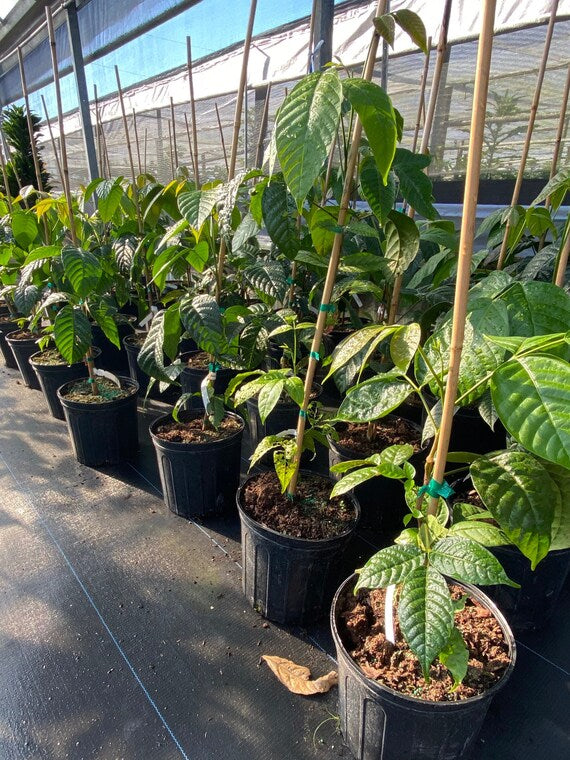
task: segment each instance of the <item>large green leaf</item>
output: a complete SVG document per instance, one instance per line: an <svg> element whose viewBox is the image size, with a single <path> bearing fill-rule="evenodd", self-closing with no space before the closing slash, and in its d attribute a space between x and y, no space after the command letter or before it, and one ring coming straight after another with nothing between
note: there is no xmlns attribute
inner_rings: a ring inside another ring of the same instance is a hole
<svg viewBox="0 0 570 760"><path fill-rule="evenodd" d="M415 545L393 545L379 551L370 558L363 568L357 570L358 578L355 590L363 588L373 589L384 587L401 582L412 571L421 565L424 557L423 552Z"/></svg>
<svg viewBox="0 0 570 760"><path fill-rule="evenodd" d="M533 568L545 557L550 549L553 520L561 499L560 492L544 466L531 455L525 452L508 450L478 458L471 466L470 471L473 482L482 500L508 538L530 559Z"/></svg>
<svg viewBox="0 0 570 760"><path fill-rule="evenodd" d="M265 423L268 416L275 407L279 400L284 388L284 379L279 379L273 383L263 385L259 393L258 400L258 404L259 412L262 423Z"/></svg>
<svg viewBox="0 0 570 760"><path fill-rule="evenodd" d="M502 530L496 526L485 521L473 520L461 520L452 524L449 529L449 535L470 539L484 546L500 546L509 543L508 539Z"/></svg>
<svg viewBox="0 0 570 760"><path fill-rule="evenodd" d="M54 323L54 338L58 350L65 360L70 364L78 362L82 359L91 345L92 336L90 323L87 317L80 308L67 305L58 311Z"/></svg>
<svg viewBox="0 0 570 760"><path fill-rule="evenodd" d="M168 328L165 324L165 320L168 325L168 318L165 319L166 312L160 310L153 319L144 343L138 355L138 363L143 372L155 379L169 384L179 375L183 368L183 364L178 363L165 366L164 359L164 354L168 340L166 333Z"/></svg>
<svg viewBox="0 0 570 760"><path fill-rule="evenodd" d="M96 289L103 272L101 265L97 257L90 252L73 247L67 247L62 250L62 260L65 274L75 292L80 298L84 298L91 294Z"/></svg>
<svg viewBox="0 0 570 760"><path fill-rule="evenodd" d="M542 458L570 469L570 364L555 357L538 355L516 358L506 363L495 372L491 381L492 400L501 421L512 436L525 448Z"/></svg>
<svg viewBox="0 0 570 760"><path fill-rule="evenodd" d="M337 413L337 419L353 422L368 422L381 418L401 405L411 393L411 386L400 377L392 375L375 376L356 386L349 391L342 403Z"/></svg>
<svg viewBox="0 0 570 760"><path fill-rule="evenodd" d="M454 688L458 686L463 680L467 672L470 654L462 635L458 628L454 626L451 632L450 638L444 650L439 653L439 660L450 672L454 680Z"/></svg>
<svg viewBox="0 0 570 760"><path fill-rule="evenodd" d="M393 173L389 172L386 183L385 184L372 155L369 155L364 157L360 164L359 185L360 193L368 203L381 225L385 224L396 200L396 186Z"/></svg>
<svg viewBox="0 0 570 760"><path fill-rule="evenodd" d="M423 170L429 162L429 157L422 154L415 154L408 150L400 148L396 150L393 166L393 170L398 177L401 195L419 214L431 220L439 216L433 204L434 200L432 182Z"/></svg>
<svg viewBox="0 0 570 760"><path fill-rule="evenodd" d="M336 233L339 208L336 206L328 206L325 208L317 207L312 209L308 218L310 232L314 247L318 254L323 257L323 263L328 264L328 256L332 249Z"/></svg>
<svg viewBox="0 0 570 760"><path fill-rule="evenodd" d="M305 199L326 160L336 135L340 116L342 100L342 87L337 71L316 72L305 77L293 88L279 109L275 126L275 136L277 156L281 166L285 180L300 213Z"/></svg>
<svg viewBox="0 0 570 760"><path fill-rule="evenodd" d="M349 362L351 358L360 353L363 349L384 339L395 332L397 326L371 325L358 330L344 338L335 349L332 355L332 359L328 377L331 376Z"/></svg>
<svg viewBox="0 0 570 760"><path fill-rule="evenodd" d="M390 355L394 365L404 373L408 370L410 363L414 357L421 340L421 328L419 324L414 323L399 327L394 334L390 342Z"/></svg>
<svg viewBox="0 0 570 760"><path fill-rule="evenodd" d="M266 186L263 192L262 199L263 220L272 241L287 258L294 259L299 251L300 243L296 220L297 214L295 202L285 183L281 177L274 177Z"/></svg>
<svg viewBox="0 0 570 760"><path fill-rule="evenodd" d="M343 93L359 116L383 182L387 183L389 173L395 153L397 141L397 129L395 113L389 97L379 85L360 78L349 78L342 81Z"/></svg>
<svg viewBox="0 0 570 760"><path fill-rule="evenodd" d="M402 29L407 33L410 38L423 52L427 54L427 35L425 26L420 16L416 13L406 8L403 8L392 13L395 20Z"/></svg>
<svg viewBox="0 0 570 760"><path fill-rule="evenodd" d="M394 277L403 274L415 258L419 249L420 236L414 220L399 211L392 210L385 225L386 241L386 249L385 254L390 271Z"/></svg>
<svg viewBox="0 0 570 760"><path fill-rule="evenodd" d="M556 502L552 527L552 538L550 548L551 551L570 548L570 471L549 462L542 462L560 493L560 500Z"/></svg>
<svg viewBox="0 0 570 760"><path fill-rule="evenodd" d="M407 575L402 588L398 612L401 630L410 648L419 660L425 679L429 681L429 669L432 662L445 648L450 638L454 615L452 602L446 580L436 569L422 565Z"/></svg>
<svg viewBox="0 0 570 760"><path fill-rule="evenodd" d="M178 199L178 205L179 211L192 228L198 231L212 212L220 196L220 184L214 187L204 190L196 190L185 193L181 193Z"/></svg>
<svg viewBox="0 0 570 760"><path fill-rule="evenodd" d="M570 188L570 169L565 168L561 170L553 177L549 181L533 202L535 206L545 200L548 196L561 190L565 194Z"/></svg>
<svg viewBox="0 0 570 760"><path fill-rule="evenodd" d="M109 179L100 183L97 188L97 205L100 217L103 222L110 222L120 204L123 194L123 190L119 179L114 181Z"/></svg>
<svg viewBox="0 0 570 760"><path fill-rule="evenodd" d="M504 584L518 586L507 577L500 563L494 555L478 542L462 536L447 536L435 542L430 553L430 564L445 575L467 583L482 585L493 585Z"/></svg>
<svg viewBox="0 0 570 760"><path fill-rule="evenodd" d="M243 276L247 283L260 295L266 295L275 300L283 301L288 288L287 278L289 273L281 261L267 260L259 260L243 269Z"/></svg>
<svg viewBox="0 0 570 760"><path fill-rule="evenodd" d="M92 317L99 326L109 341L115 345L118 349L122 348L115 315L105 304L102 304L98 307L92 307L90 310Z"/></svg>
<svg viewBox="0 0 570 760"><path fill-rule="evenodd" d="M25 282L18 285L15 290L13 296L15 305L18 312L23 315L29 315L35 305L41 299L41 291L35 284L26 284Z"/></svg>
<svg viewBox="0 0 570 760"><path fill-rule="evenodd" d="M35 261L58 257L61 253L61 246L55 245L51 245L49 246L42 246L32 249L24 261L24 265L27 265Z"/></svg>
<svg viewBox="0 0 570 760"><path fill-rule="evenodd" d="M180 316L185 329L189 332L201 349L211 354L218 356L226 350L227 344L224 338L220 309L214 297L204 294L193 298L187 297L180 303Z"/></svg>
<svg viewBox="0 0 570 760"><path fill-rule="evenodd" d="M14 210L11 218L12 231L14 238L19 246L23 249L27 250L31 244L35 241L39 234L39 229L34 213L29 211Z"/></svg>

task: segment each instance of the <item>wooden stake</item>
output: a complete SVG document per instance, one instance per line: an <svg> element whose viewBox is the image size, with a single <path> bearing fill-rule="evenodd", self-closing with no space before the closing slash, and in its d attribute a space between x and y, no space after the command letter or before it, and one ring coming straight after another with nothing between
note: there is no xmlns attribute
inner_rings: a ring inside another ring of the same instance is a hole
<svg viewBox="0 0 570 760"><path fill-rule="evenodd" d="M465 328L474 236L482 150L493 38L493 32L496 0L484 0L482 24L479 40L474 90L470 136L466 174L461 231L459 244L458 265L455 293L449 367L446 384L440 430L437 439L437 451L432 478L439 483L443 483L457 389ZM437 496L430 498L428 514L436 515L439 500Z"/></svg>
<svg viewBox="0 0 570 760"><path fill-rule="evenodd" d="M176 178L175 177L175 171L173 151L172 138L172 131L171 124L170 120L167 120L168 131L169 145L170 160L172 179Z"/></svg>
<svg viewBox="0 0 570 760"><path fill-rule="evenodd" d="M118 94L122 117L130 167L133 191L133 199L137 215L139 231L142 235L143 229L143 223L140 208L133 157L132 149L126 114L118 67L115 65L115 72Z"/></svg>
<svg viewBox="0 0 570 760"><path fill-rule="evenodd" d="M63 189L65 193L65 182L63 172L58 153L49 118L46 104L45 99L43 93L41 96L45 117L46 123L48 128L52 149L53 150L62 189Z"/></svg>
<svg viewBox="0 0 570 760"><path fill-rule="evenodd" d="M187 45L187 64L189 85L192 122L192 133L193 139L191 149L191 153L193 157L193 162L195 178L196 189L200 189L199 165L198 152L197 129L194 91L193 82L191 39L188 35L186 39Z"/></svg>
<svg viewBox="0 0 570 760"><path fill-rule="evenodd" d="M226 168L226 172L230 173L229 172L229 165L227 153L224 136L221 120L220 116L217 102L214 103L216 113L218 126L222 148Z"/></svg>
<svg viewBox="0 0 570 760"><path fill-rule="evenodd" d="M175 116L173 99L171 96L170 101L171 118L172 128L172 135L173 157L174 165L173 178L175 178L177 169L179 164L178 160L178 156L176 140L176 133Z"/></svg>
<svg viewBox="0 0 570 760"><path fill-rule="evenodd" d="M97 89L97 85L94 85L94 95L96 114L96 121L98 125L98 131L101 138L101 147L102 147L100 160L101 166L101 176L110 178L111 172L105 134L100 114ZM107 166L107 174L105 170L105 163Z"/></svg>
<svg viewBox="0 0 570 760"><path fill-rule="evenodd" d="M427 53L425 57L424 66L420 82L420 91L417 115L412 146L412 152L416 151L421 123L422 113L424 116L424 123L425 121L425 93L427 82L431 52L432 39L430 36L427 41Z"/></svg>
<svg viewBox="0 0 570 760"><path fill-rule="evenodd" d="M552 179L556 173L562 140L566 119L566 113L570 91L570 63L567 70L567 76L564 90L562 100L558 125L550 173L550 179ZM551 205L551 200L549 195L545 201L545 205L548 209Z"/></svg>
<svg viewBox="0 0 570 760"><path fill-rule="evenodd" d="M420 149L420 154L428 154L429 145L441 79L442 72L446 54L448 31L452 4L452 0L446 0L441 23L435 64L428 106L425 118ZM403 279L403 274L395 278L388 315L388 324L393 324L396 320L399 305L399 301ZM406 211L409 218L414 218L415 210L411 206Z"/></svg>
<svg viewBox="0 0 570 760"><path fill-rule="evenodd" d="M329 304L333 289L339 264L344 235L338 231L335 235L322 294L322 303L318 315L305 377L303 401L297 424L296 436L297 446L295 458L295 469L288 487L288 494L293 498L296 491L299 472L302 444L305 432L305 423L317 362L315 358L318 354L326 321L327 312L321 308ZM347 160L347 166L338 216L338 226L342 227L345 223L351 198L354 171L357 163L362 130L360 119L356 117L354 124L351 144ZM380 37L379 33L374 29L364 72L362 78L371 82ZM379 0L375 16L382 16L385 12L386 0Z"/></svg>
<svg viewBox="0 0 570 760"><path fill-rule="evenodd" d="M35 141L33 125L30 108L29 97L21 48L18 46L17 51L22 89L25 102L27 123L31 146L33 160L37 183L37 188L40 192L44 191L37 148Z"/></svg>
<svg viewBox="0 0 570 760"><path fill-rule="evenodd" d="M560 287L564 286L565 275L568 264L570 249L570 225L566 224L566 238L560 254L555 275L554 283Z"/></svg>
<svg viewBox="0 0 570 760"><path fill-rule="evenodd" d="M149 129L145 128L144 133L144 173L146 176L147 172L147 144L148 130Z"/></svg>
<svg viewBox="0 0 570 760"><path fill-rule="evenodd" d="M195 159L193 151L193 146L192 139L190 133L190 129L188 121L187 114L185 112L184 116L188 141L190 158L194 177L196 177L196 168Z"/></svg>
<svg viewBox="0 0 570 760"><path fill-rule="evenodd" d="M244 41L244 48L241 73L237 96L234 120L234 126L233 137L230 156L230 162L228 172L228 181L231 181L235 175L235 169L237 158L238 145L243 105L244 95L246 84L249 55L257 2L257 0L251 0L249 17L245 40ZM218 260L216 283L216 300L219 302L221 296L224 262L225 264L226 244L225 239L221 238Z"/></svg>
<svg viewBox="0 0 570 760"><path fill-rule="evenodd" d="M511 202L511 208L517 205L522 184L532 136L545 72L556 18L559 0L552 0L551 11L545 39L545 43L530 111L528 125L519 167ZM498 271L502 269L506 259L509 235L511 227L510 221L506 223L497 266Z"/></svg>
<svg viewBox="0 0 570 760"><path fill-rule="evenodd" d="M139 172L139 176L143 173L142 170L141 157L139 141L138 137L137 122L136 112L134 108L132 109L133 119L133 128L135 139L135 143L137 156L137 160Z"/></svg>
<svg viewBox="0 0 570 760"><path fill-rule="evenodd" d="M264 139L267 127L269 108L270 97L272 85L270 81L267 86L260 126L257 144L255 161L255 165L258 169L261 167L263 160L263 153Z"/></svg>

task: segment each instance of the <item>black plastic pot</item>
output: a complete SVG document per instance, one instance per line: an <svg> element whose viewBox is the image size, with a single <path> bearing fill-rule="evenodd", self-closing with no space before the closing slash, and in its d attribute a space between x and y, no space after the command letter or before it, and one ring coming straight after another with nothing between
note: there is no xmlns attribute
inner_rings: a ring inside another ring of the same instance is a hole
<svg viewBox="0 0 570 760"><path fill-rule="evenodd" d="M58 391L58 396L63 408L75 455L79 462L92 467L115 464L132 457L138 448L137 399L138 384L130 378L119 377L123 390L132 388L136 391L127 397L99 404L80 402L67 399L64 394L75 381L63 385Z"/></svg>
<svg viewBox="0 0 570 760"><path fill-rule="evenodd" d="M245 424L241 418L232 413L227 413L234 419L238 420L241 424L240 430L227 438L206 443L179 443L163 440L156 435L157 428L162 424L172 420L170 413L161 417L150 425L149 430L156 452L164 500L170 511L182 517L190 519L207 515L235 515L235 492L239 483L241 444ZM181 421L188 421L202 415L201 411L181 411L180 416Z"/></svg>
<svg viewBox="0 0 570 760"><path fill-rule="evenodd" d="M486 586L485 591L504 613L515 633L542 628L547 624L556 611L558 599L570 570L570 549L552 551L539 563L534 571L531 570L530 561L514 546L499 546L490 549L501 563L508 576L521 585L520 590L505 585L497 586Z"/></svg>
<svg viewBox="0 0 570 760"><path fill-rule="evenodd" d="M182 389L182 393L200 393L200 389L201 383L209 372L207 367L201 368L185 367L179 377ZM216 372L216 379L214 383L214 390L216 395L223 395L232 379L238 374L238 370L226 368L222 368ZM185 407L187 409L203 410L204 407L201 396L194 396L186 402ZM182 360L186 361L192 356L198 353L198 351L191 351L182 355Z"/></svg>
<svg viewBox="0 0 570 760"><path fill-rule="evenodd" d="M106 336L101 328L96 324L92 324L92 344L101 350L101 354L99 360L101 367L114 373L125 374L129 372L129 362L127 353L124 348L118 349ZM118 337L122 347L124 338L128 335L133 334L134 330L132 323L124 317L120 320L117 320Z"/></svg>
<svg viewBox="0 0 570 760"><path fill-rule="evenodd" d="M150 379L148 375L141 370L138 364L138 356L142 347L136 342L137 334L133 333L124 337L122 342L127 355L130 377L138 383L140 396L144 397L147 391Z"/></svg>
<svg viewBox="0 0 570 760"><path fill-rule="evenodd" d="M338 581L339 561L360 517L360 508L355 497L350 497L356 509L357 519L351 528L342 534L333 538L313 540L290 537L266 527L249 517L243 510L243 494L247 479L238 490L236 498L241 524L242 560L242 585L244 593L251 606L268 619L277 623L290 625L311 623L325 615Z"/></svg>
<svg viewBox="0 0 570 760"><path fill-rule="evenodd" d="M35 357L39 356L41 352L37 352L31 356L29 362L36 374L42 391L47 402L50 412L55 419L65 420L64 412L57 393L58 389L64 384L82 378L87 377L88 371L84 362L78 362L71 365L64 364L52 365L45 364L34 361ZM92 351L95 358L99 355L100 350L94 347Z"/></svg>
<svg viewBox="0 0 570 760"><path fill-rule="evenodd" d="M18 326L16 322L11 321L7 322L0 322L0 351L2 354L6 367L12 369L19 369L13 352L6 339L6 335L18 329Z"/></svg>
<svg viewBox="0 0 570 760"><path fill-rule="evenodd" d="M391 542L403 529L403 517L410 512L406 504L404 488L401 481L383 477L376 477L364 482L354 490L362 511L362 524L373 529L382 544ZM336 464L355 459L363 459L364 455L340 444L329 438L329 463L331 467ZM409 461L420 475L426 453L425 448L412 455ZM409 420L405 420L417 430L418 438L421 438L421 429ZM338 480L341 476L330 474L332 478Z"/></svg>
<svg viewBox="0 0 570 760"><path fill-rule="evenodd" d="M29 388L37 390L41 389L37 376L29 362L30 357L38 351L38 345L35 338L25 339L17 339L13 337L17 330L6 335L7 342L13 353L18 368L22 377L24 384Z"/></svg>
<svg viewBox="0 0 570 760"><path fill-rule="evenodd" d="M356 760L465 760L470 754L493 697L507 682L515 665L516 649L514 638L504 617L494 604L478 589L468 584L460 584L471 597L484 604L497 619L508 643L511 662L502 678L482 695L456 702L438 702L423 700L400 693L366 676L350 656L342 640L339 628L342 596L352 593L356 578L355 574L342 584L335 596L331 610L331 627L337 653L339 684L339 701L340 727L346 744Z"/></svg>

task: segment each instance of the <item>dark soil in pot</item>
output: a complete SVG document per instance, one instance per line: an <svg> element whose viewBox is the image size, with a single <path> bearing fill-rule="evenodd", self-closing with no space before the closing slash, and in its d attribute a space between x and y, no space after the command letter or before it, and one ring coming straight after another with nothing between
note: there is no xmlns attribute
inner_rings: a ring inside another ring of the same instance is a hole
<svg viewBox="0 0 570 760"><path fill-rule="evenodd" d="M410 460L420 478L426 450L421 448L421 429L412 422L394 415L389 415L375 422L375 438L370 442L367 437L368 424L352 423L343 423L338 426L339 441L329 440L329 466L353 459L361 459L380 452L390 445L403 444L411 444L414 448L414 453ZM383 477L378 477L365 482L354 490L362 510L362 523L374 530L383 545L389 543L404 528L402 520L409 511L405 501L404 489L401 482Z"/></svg>
<svg viewBox="0 0 570 760"><path fill-rule="evenodd" d="M133 456L138 448L137 400L138 385L130 378L119 377L121 385L120 389L111 381L101 378L96 381L101 395L92 395L91 386L86 380L75 380L65 384L58 390L58 397L63 407L75 454L79 462L91 466L97 466L118 463Z"/></svg>
<svg viewBox="0 0 570 760"><path fill-rule="evenodd" d="M219 430L203 429L203 413L198 411L182 411L179 415L180 422L175 422L170 414L162 417L151 424L150 433L155 447L165 503L171 511L178 515L189 519L209 515L235 515L235 492L239 484L241 448L244 425L243 419L234 414L228 413Z"/></svg>
<svg viewBox="0 0 570 760"><path fill-rule="evenodd" d="M377 760L382 757L391 760L462 760L469 756L493 696L507 681L513 669L516 656L514 639L502 614L482 592L470 585L451 582L452 594L458 598L465 594L469 597L463 611L456 613L456 623L464 635L470 654L467 677L457 691L451 692L453 681L448 672L438 661L432 667L430 684L424 683L419 666L402 638L396 621L396 646L384 638L384 590L353 592L356 576L352 576L339 588L331 609L331 625L337 653L339 678L339 701L341 728L346 743L357 760Z"/></svg>
<svg viewBox="0 0 570 760"><path fill-rule="evenodd" d="M18 369L18 366L12 350L6 339L6 335L18 329L18 324L9 316L2 316L0 319L0 351L2 354L6 367L12 369Z"/></svg>
<svg viewBox="0 0 570 760"><path fill-rule="evenodd" d="M39 336L25 330L16 330L6 335L6 339L12 351L24 383L30 389L41 390L37 376L29 362L30 357L39 350L37 342Z"/></svg>
<svg viewBox="0 0 570 760"><path fill-rule="evenodd" d="M88 376L87 366L83 361L68 365L56 349L52 348L32 355L30 359L30 363L37 376L40 386L48 405L50 411L53 417L61 420L65 419L64 411L57 394L57 389L65 383ZM100 353L99 349L92 348L94 358L98 357Z"/></svg>
<svg viewBox="0 0 570 760"><path fill-rule="evenodd" d="M302 471L295 501L291 501L283 494L274 471L252 476L238 489L237 502L240 514L242 538L243 591L250 604L266 618L282 624L305 624L314 621L325 614L338 580L339 562L359 518L360 511L354 496L344 496L332 501L328 498L332 485L331 481L314 473Z"/></svg>
<svg viewBox="0 0 570 760"><path fill-rule="evenodd" d="M186 366L180 375L180 381L183 393L200 393L200 385L208 373L208 365L210 360L208 354L202 351L193 351L182 355L182 359L186 364ZM223 395L232 379L238 374L238 370L226 368L220 368L216 374L216 379L214 383L214 390L216 395ZM188 400L184 406L188 409L203 410L202 397L198 395Z"/></svg>
<svg viewBox="0 0 570 760"><path fill-rule="evenodd" d="M118 316L116 319L117 327L121 349L109 340L97 324L92 324L92 341L93 345L101 349L100 363L101 367L115 373L125 374L129 372L129 365L127 353L123 346L123 341L126 336L132 334L134 330L132 323L127 317Z"/></svg>

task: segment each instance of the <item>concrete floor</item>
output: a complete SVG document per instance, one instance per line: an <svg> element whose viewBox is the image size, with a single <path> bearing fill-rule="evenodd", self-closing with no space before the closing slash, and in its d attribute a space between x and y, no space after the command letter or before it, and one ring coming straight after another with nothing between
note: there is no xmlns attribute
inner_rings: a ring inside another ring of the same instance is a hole
<svg viewBox="0 0 570 760"><path fill-rule="evenodd" d="M2 496L0 507L0 760L24 759L175 760L262 760L349 757L336 728L336 692L310 699L289 694L259 662L260 654L278 654L309 666L316 676L334 667L327 621L304 630L268 625L246 605L241 592L239 530L238 519L195 524L168 514L161 499L154 452L145 431L156 410L140 413L142 450L131 464L98 470L84 468L73 459L65 424L50 417L41 393L24 388L16 371L0 369L0 481ZM566 590L559 617L544 631L521 638L516 671L508 687L495 698L473 757L481 760L560 760L570 757L570 594ZM346 561L353 566L374 550L362 534Z"/></svg>

